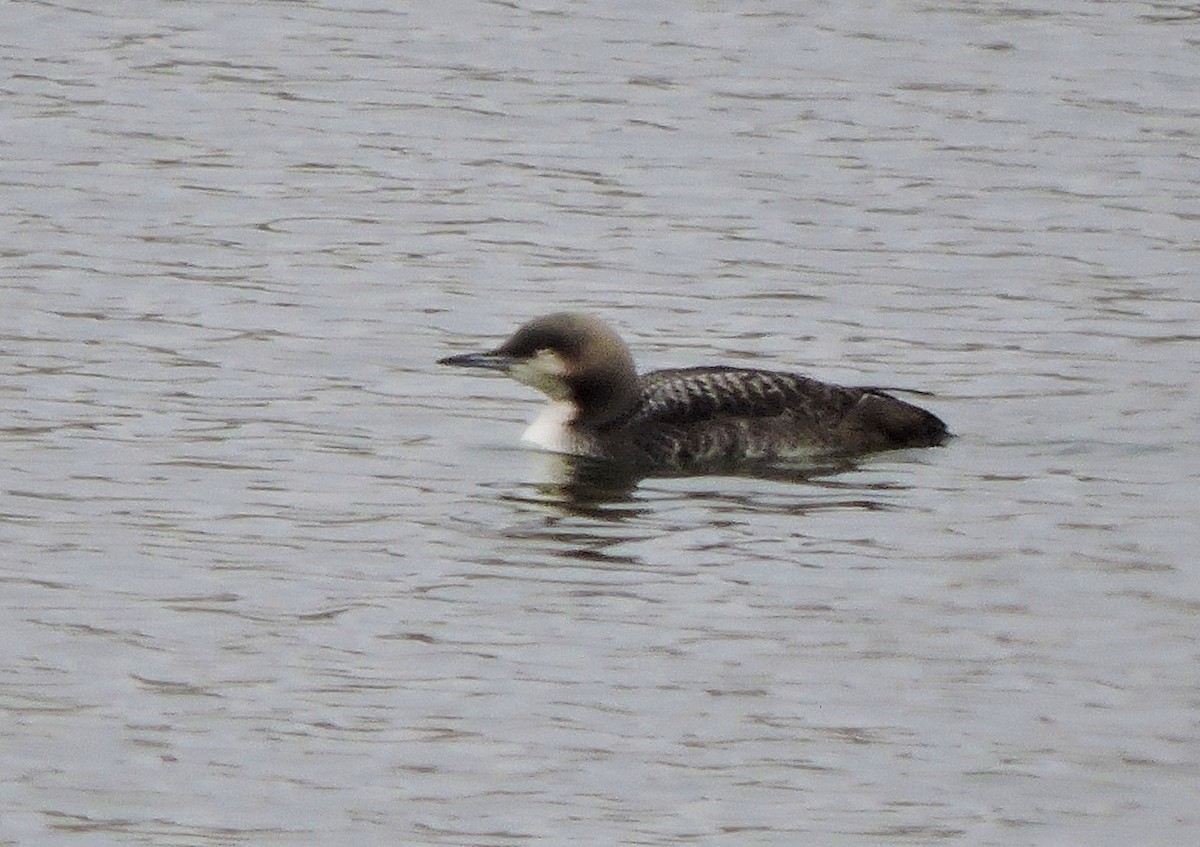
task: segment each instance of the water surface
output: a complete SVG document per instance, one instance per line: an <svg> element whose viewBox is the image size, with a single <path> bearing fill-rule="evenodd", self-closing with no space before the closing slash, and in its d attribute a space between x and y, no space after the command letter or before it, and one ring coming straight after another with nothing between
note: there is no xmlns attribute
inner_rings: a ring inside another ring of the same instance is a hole
<svg viewBox="0 0 1200 847"><path fill-rule="evenodd" d="M17 844L1031 844L1192 844L1200 834L1197 481L1200 477L1196 276L1200 130L1194 20L1186 6L1107 3L840 6L448 3L382 7L312 2L250 4L10 3L0 11L5 85L0 175L6 200L0 355L1 842ZM618 325L644 368L719 362L793 369L840 382L922 388L959 437L944 448L891 453L816 475L645 480L619 489L562 483L556 461L516 445L537 403L524 387L437 368L437 357L497 341L534 313L585 308Z"/></svg>

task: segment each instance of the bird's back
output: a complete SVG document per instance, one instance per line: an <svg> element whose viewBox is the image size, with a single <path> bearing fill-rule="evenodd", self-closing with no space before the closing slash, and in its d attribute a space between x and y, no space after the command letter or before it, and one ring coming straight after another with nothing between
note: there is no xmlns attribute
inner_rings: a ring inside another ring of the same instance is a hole
<svg viewBox="0 0 1200 847"><path fill-rule="evenodd" d="M639 377L640 397L629 413L602 428L603 452L640 464L676 468L748 460L770 460L823 453L853 454L911 446L929 446L941 443L949 436L944 423L931 413L876 389L839 386L792 373L730 367L701 367L652 371Z"/></svg>

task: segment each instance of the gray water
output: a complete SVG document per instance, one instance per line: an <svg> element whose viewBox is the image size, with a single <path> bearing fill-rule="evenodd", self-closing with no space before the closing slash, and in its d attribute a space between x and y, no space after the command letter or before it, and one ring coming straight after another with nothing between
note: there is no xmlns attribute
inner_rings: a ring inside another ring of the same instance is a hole
<svg viewBox="0 0 1200 847"><path fill-rule="evenodd" d="M0 298L0 844L1193 845L1200 837L1199 345L1200 69L1195 6L1117 2L1029 3L163 3L11 2L0 7L3 289ZM839 382L921 388L959 436L945 448L885 453L821 475L647 479L622 490L571 485L553 459L517 445L538 400L519 384L437 368L440 355L494 344L525 318L561 307L595 312L621 329L644 368L722 362L797 370Z"/></svg>

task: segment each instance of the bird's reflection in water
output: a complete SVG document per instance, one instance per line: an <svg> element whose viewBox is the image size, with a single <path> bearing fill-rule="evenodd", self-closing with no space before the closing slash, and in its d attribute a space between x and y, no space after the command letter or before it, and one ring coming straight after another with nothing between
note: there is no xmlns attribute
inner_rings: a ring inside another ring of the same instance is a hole
<svg viewBox="0 0 1200 847"><path fill-rule="evenodd" d="M645 504L646 498L637 495L638 487L646 480L706 477L732 477L798 485L820 484L824 488L842 487L831 478L857 469L853 459L824 457L803 463L739 463L735 465L706 467L703 471L668 473L647 473L627 466L585 457L545 453L539 454L538 482L531 483L536 495L528 499L551 504L564 512L607 520L624 520L645 510L633 504ZM862 500L852 504L864 508L884 508L883 504ZM861 483L846 486L861 493L864 487Z"/></svg>

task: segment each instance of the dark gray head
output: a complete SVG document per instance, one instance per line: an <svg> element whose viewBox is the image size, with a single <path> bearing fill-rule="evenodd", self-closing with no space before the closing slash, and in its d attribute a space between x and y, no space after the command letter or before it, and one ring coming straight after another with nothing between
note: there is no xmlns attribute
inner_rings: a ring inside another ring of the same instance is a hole
<svg viewBox="0 0 1200 847"><path fill-rule="evenodd" d="M605 323L588 315L564 312L538 317L523 325L496 350L441 358L438 363L500 371L541 391L553 399L572 402L578 410L573 422L580 425L597 426L622 414L635 403L638 395L638 380L632 356L621 338Z"/></svg>

